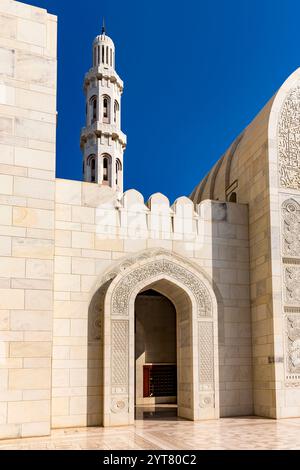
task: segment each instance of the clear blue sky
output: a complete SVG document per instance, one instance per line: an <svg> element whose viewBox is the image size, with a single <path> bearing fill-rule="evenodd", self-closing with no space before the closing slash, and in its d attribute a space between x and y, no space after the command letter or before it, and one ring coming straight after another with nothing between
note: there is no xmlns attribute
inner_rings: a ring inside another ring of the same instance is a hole
<svg viewBox="0 0 300 470"><path fill-rule="evenodd" d="M79 146L80 129L84 124L85 107L82 86L84 74L91 66L91 47L93 39L100 32L103 15L105 17L108 35L115 41L117 71L126 84L122 100L122 128L128 137L128 145L124 156L125 188L137 188L147 197L157 191L164 192L173 202L179 195L188 195L235 138L255 116L288 76L300 64L300 0L105 0L28 0L24 2L45 8L59 17L58 119L57 152L57 177L81 180L81 154Z"/></svg>

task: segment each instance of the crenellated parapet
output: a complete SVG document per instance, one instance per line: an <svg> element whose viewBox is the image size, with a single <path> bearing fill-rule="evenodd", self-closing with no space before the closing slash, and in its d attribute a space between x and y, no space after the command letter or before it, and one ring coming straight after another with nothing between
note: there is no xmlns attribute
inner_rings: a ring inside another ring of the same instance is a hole
<svg viewBox="0 0 300 470"><path fill-rule="evenodd" d="M143 195L135 189L128 190L123 193L117 193L110 188L83 182L56 179L56 199L59 214L66 204L74 206L72 212L82 212L82 222L81 231L88 224L87 231L92 231L102 238L143 239L182 240L188 239L193 240L203 235L204 222L211 220L210 207L209 201L202 201L199 205L195 205L187 196L179 197L172 205L166 196L160 193L155 193L145 202ZM90 214L85 222L85 213ZM62 228L69 229L68 224Z"/></svg>
<svg viewBox="0 0 300 470"><path fill-rule="evenodd" d="M196 238L200 233L199 225L200 217L192 201L185 196L178 198L171 206L168 198L164 195L160 193L156 193L151 196L146 203L142 194L137 191L132 189L127 191L118 200L98 204L96 211L96 217L97 233L109 234L114 234L126 238L151 238L180 240L186 238Z"/></svg>
<svg viewBox="0 0 300 470"><path fill-rule="evenodd" d="M167 197L160 193L153 194L145 204L142 195L133 189L125 192L122 199L123 205L121 209L122 216L121 219L121 227L127 227L131 234L136 229L140 228L145 232L145 236L149 236L155 238L160 236L163 238L173 238L180 237L184 234L196 234L196 228L199 217L195 211L192 201L185 197L177 199L171 207Z"/></svg>

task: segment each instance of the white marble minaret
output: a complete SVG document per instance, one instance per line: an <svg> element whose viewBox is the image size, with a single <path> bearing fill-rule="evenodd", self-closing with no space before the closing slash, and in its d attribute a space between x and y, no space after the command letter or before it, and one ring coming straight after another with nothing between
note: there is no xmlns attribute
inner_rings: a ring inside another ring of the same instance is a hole
<svg viewBox="0 0 300 470"><path fill-rule="evenodd" d="M82 128L80 144L83 154L83 177L85 182L92 182L108 186L119 192L123 192L123 153L126 147L126 137L121 130L121 97L123 90L123 82L115 71L115 48L112 39L107 36L104 24L101 35L96 37L93 43L93 66L85 76L84 85L86 100L86 127Z"/></svg>

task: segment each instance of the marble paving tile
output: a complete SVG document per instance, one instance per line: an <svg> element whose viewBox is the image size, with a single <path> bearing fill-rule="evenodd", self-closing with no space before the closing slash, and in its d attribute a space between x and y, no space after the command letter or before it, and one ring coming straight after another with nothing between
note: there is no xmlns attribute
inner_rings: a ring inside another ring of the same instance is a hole
<svg viewBox="0 0 300 470"><path fill-rule="evenodd" d="M174 420L154 419L136 421L135 426L108 428L95 427L91 428L77 428L53 430L51 436L38 438L29 438L0 441L0 450L74 450L178 450L182 449L187 450L212 450L225 449L229 450L246 449L252 450L257 449L300 449L300 419L287 419L278 421L252 417L246 418L224 418L217 421L193 422L174 418Z"/></svg>

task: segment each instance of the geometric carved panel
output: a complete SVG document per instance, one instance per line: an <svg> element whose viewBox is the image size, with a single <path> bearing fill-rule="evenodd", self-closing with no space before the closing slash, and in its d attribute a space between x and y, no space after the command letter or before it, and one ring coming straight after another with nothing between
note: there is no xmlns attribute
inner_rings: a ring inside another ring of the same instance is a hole
<svg viewBox="0 0 300 470"><path fill-rule="evenodd" d="M283 254L289 256L300 257L300 204L293 199L289 199L283 203L282 208L282 217L283 239Z"/></svg>
<svg viewBox="0 0 300 470"><path fill-rule="evenodd" d="M279 166L280 187L285 188L300 190L300 88L299 86L291 90L283 105L278 125L278 144Z"/></svg>
<svg viewBox="0 0 300 470"><path fill-rule="evenodd" d="M202 322L198 322L198 344L199 352L198 350L199 370L199 384L200 390L207 391L211 390L212 392L214 389L214 355L213 332L213 322Z"/></svg>
<svg viewBox="0 0 300 470"><path fill-rule="evenodd" d="M111 356L111 379L112 393L127 393L128 389L128 364L129 356L128 358L129 348L129 322L126 320L113 320L111 324L112 332L111 339L112 337Z"/></svg>

